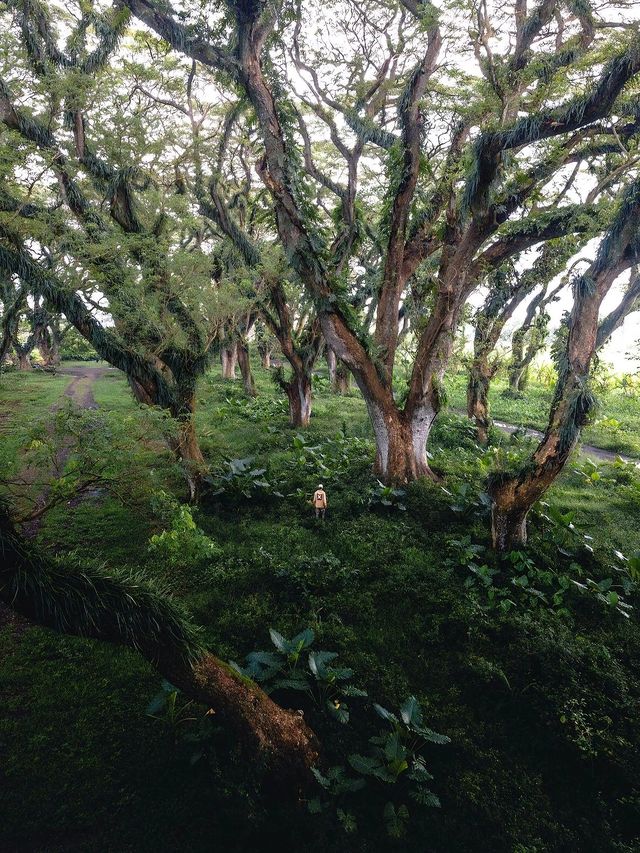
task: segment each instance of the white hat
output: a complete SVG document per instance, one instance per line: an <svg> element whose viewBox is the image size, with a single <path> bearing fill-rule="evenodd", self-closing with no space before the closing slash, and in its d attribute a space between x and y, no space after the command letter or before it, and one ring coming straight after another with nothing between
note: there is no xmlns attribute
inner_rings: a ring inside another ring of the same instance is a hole
<svg viewBox="0 0 640 853"><path fill-rule="evenodd" d="M318 487L319 489L323 489L323 484L319 484Z"/></svg>

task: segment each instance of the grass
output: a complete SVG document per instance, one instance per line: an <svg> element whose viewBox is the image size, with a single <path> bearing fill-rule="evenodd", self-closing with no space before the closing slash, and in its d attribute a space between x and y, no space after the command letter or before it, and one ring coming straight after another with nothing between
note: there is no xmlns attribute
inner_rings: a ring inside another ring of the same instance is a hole
<svg viewBox="0 0 640 853"><path fill-rule="evenodd" d="M586 444L617 453L640 457L640 402L636 396L625 395L620 389L599 394L599 404L594 423L583 431L582 441ZM516 399L503 395L508 383L499 377L492 382L490 393L491 414L497 420L543 431L546 426L554 388L531 382L522 398ZM461 410L466 410L466 376L461 373L447 379L447 390L450 408Z"/></svg>
<svg viewBox="0 0 640 853"><path fill-rule="evenodd" d="M450 559L452 542L469 537L482 548L488 544L488 519L473 497L482 486L484 466L465 419L445 415L433 435L434 464L447 472L447 495L438 484L420 483L408 490L405 511L369 508L373 447L365 407L358 392L339 399L318 383L312 420L301 447L287 421L286 408L268 373L257 367L258 400L246 402L239 384L221 380L214 369L199 385L197 424L206 456L215 472L229 459L252 457L273 487L248 499L227 492L193 512L199 527L221 547L220 556L206 565L171 564L147 551L148 538L162 526L148 494L125 506L112 497L59 506L46 520L40 538L58 553L114 565L128 563L168 581L205 631L207 641L223 658L241 661L250 650L268 647L270 626L288 636L312 625L320 648L335 650L372 698L391 708L413 692L425 707L429 725L453 738L450 747L427 750L427 760L444 807L421 813L413 803L410 835L397 842L386 837L377 806L393 793L370 788L358 835L350 836L329 819L314 819L258 797L248 784L249 765L223 759L230 745L223 729L215 740L221 756L191 768L187 743L174 748L166 728L143 713L159 682L153 670L134 653L32 629L19 636L6 629L0 640L0 787L0 848L57 851L259 850L352 851L423 850L425 837L434 851L633 850L637 837L634 807L639 753L633 718L640 692L632 661L640 660L637 627L600 610L585 609L564 620L542 609L499 617L468 590L469 570ZM534 554L565 572L572 561L598 579L610 569L613 549L640 550L640 490L634 472L601 465L602 479L588 482L577 460L550 491L549 501L562 512L575 510L580 530L593 536L594 558L569 534L570 558L556 551L547 531L532 520ZM14 374L2 378L1 400L12 401L6 434L22 436L33 418L45 414L65 385L52 376L22 378ZM185 496L171 460L152 436L124 462L123 475L154 469L146 489L161 488ZM92 388L98 404L125 419L137 411L122 375L109 372ZM330 506L326 524L316 522L306 500L320 479L328 490ZM311 716L329 751L354 751L344 733ZM452 510L463 484L472 483L472 496L461 510Z"/></svg>

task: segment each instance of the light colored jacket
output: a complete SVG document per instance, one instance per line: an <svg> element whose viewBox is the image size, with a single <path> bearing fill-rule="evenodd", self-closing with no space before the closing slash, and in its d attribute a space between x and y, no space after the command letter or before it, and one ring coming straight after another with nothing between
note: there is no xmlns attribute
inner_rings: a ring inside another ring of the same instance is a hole
<svg viewBox="0 0 640 853"><path fill-rule="evenodd" d="M319 489L314 492L313 498L313 504L315 508L327 508L327 498L326 494L324 490Z"/></svg>

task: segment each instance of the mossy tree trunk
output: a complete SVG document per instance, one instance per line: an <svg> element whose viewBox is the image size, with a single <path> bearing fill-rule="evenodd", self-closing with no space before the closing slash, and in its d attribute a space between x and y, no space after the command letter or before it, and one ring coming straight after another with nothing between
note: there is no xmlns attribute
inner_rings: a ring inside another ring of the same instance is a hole
<svg viewBox="0 0 640 853"><path fill-rule="evenodd" d="M89 568L62 567L51 563L16 533L5 505L0 503L0 548L3 558L0 568L0 599L16 612L39 625L63 633L127 646L144 656L160 674L192 699L211 708L233 735L249 761L258 756L267 764L275 780L293 797L311 781L310 767L318 760L317 740L300 715L277 706L254 682L239 675L234 669L201 646L197 630L170 596L159 592L137 576Z"/></svg>

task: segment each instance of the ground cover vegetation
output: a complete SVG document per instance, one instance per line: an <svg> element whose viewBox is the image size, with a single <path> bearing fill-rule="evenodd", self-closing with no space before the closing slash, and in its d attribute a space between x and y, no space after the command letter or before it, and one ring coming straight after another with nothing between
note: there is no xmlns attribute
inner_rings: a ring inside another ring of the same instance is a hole
<svg viewBox="0 0 640 853"><path fill-rule="evenodd" d="M216 1L176 8L153 0L60 4L53 0L10 0L0 6L0 480L0 847L10 850L360 850L634 851L640 843L638 768L640 509L638 374L607 366L607 345L637 318L640 290L638 119L640 46L637 16L624 2L456 3ZM327 518L316 517L309 498L320 481L330 497Z"/></svg>

